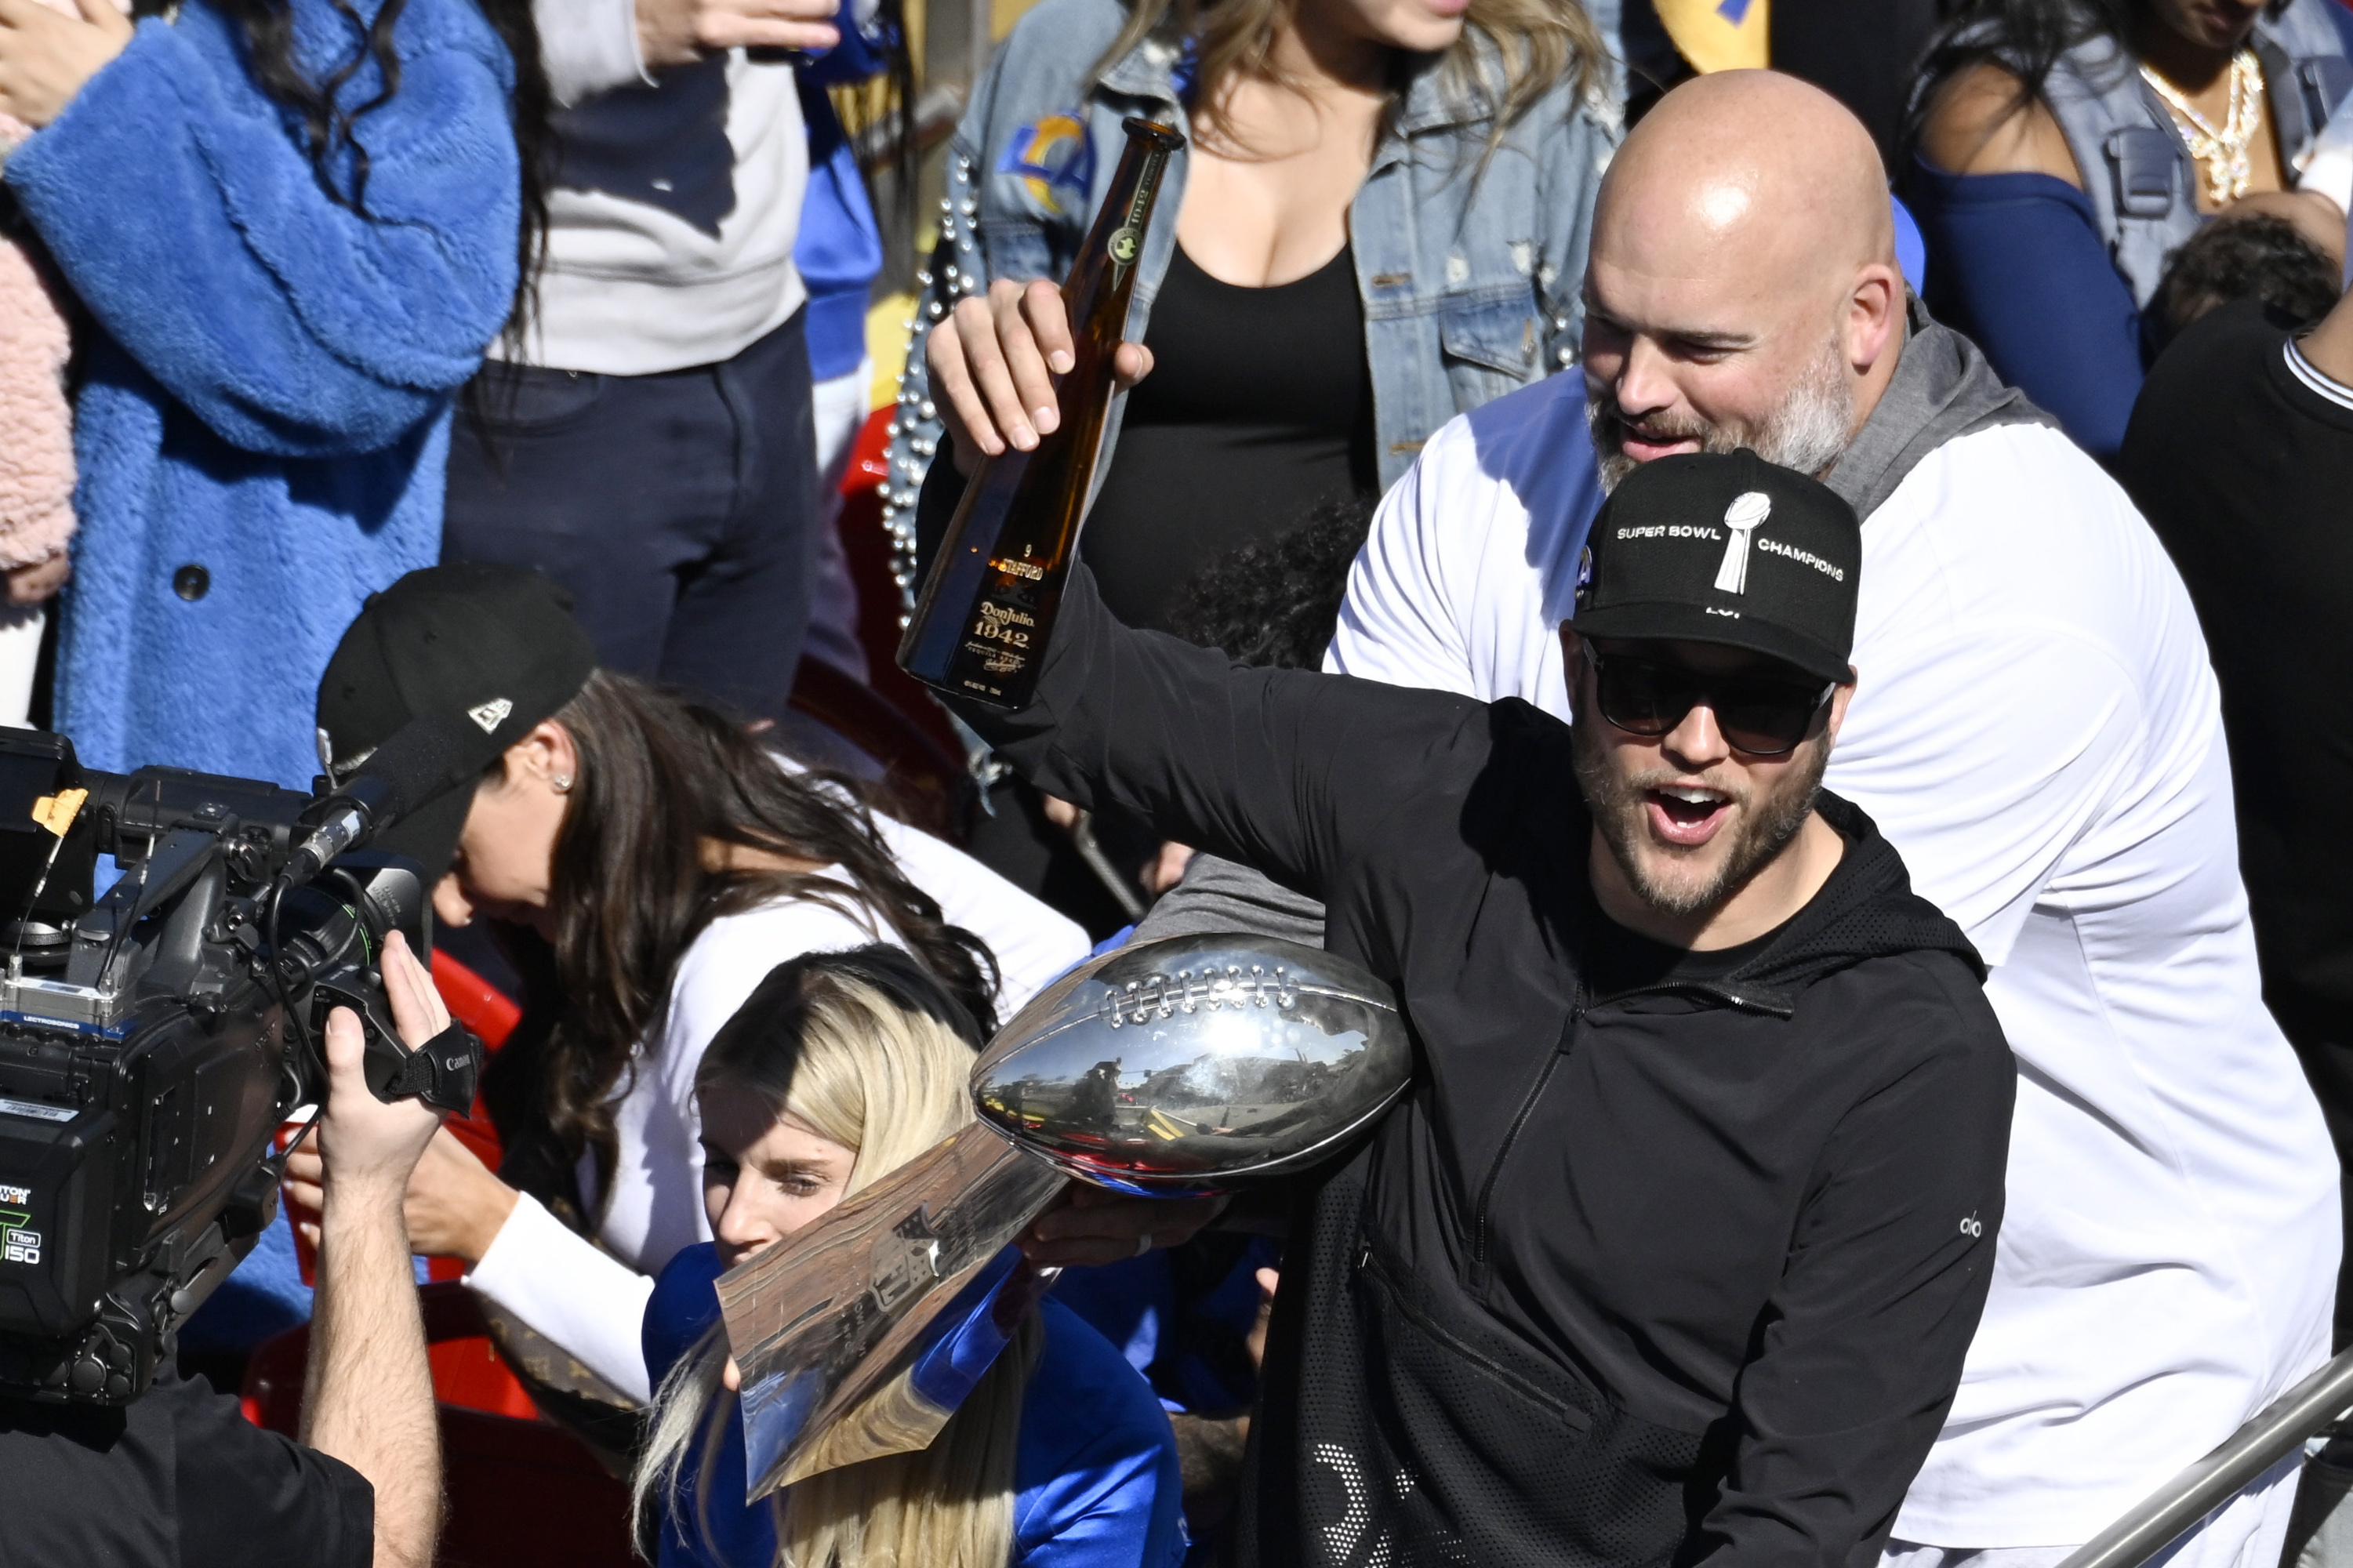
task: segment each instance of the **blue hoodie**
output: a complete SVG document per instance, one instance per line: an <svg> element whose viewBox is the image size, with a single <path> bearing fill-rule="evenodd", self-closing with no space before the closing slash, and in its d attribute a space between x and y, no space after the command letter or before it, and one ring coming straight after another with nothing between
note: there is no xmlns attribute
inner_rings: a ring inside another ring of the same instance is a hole
<svg viewBox="0 0 2353 1568"><path fill-rule="evenodd" d="M844 5L838 16L841 43L797 72L797 83L809 143L809 174L793 258L807 290L806 328L813 380L822 382L855 373L866 357L865 320L871 286L884 261L881 235L853 146L831 105L827 88L863 82L888 70L894 37L885 28L864 31L854 18L856 5Z"/></svg>
<svg viewBox="0 0 2353 1568"><path fill-rule="evenodd" d="M1187 1547L1180 1515L1181 1484L1173 1432L1149 1386L1106 1340L1050 1299L1040 1307L1046 1343L1027 1386L1018 1436L1012 1568L1175 1568ZM745 1479L741 1415L733 1410L714 1470L710 1542L666 1514L660 1534L659 1568L771 1568L776 1549L769 1501L740 1505ZM714 1245L706 1242L683 1250L665 1268L649 1301L643 1332L649 1371L655 1386L720 1315L713 1283L722 1271ZM691 1521L695 1510L692 1483L700 1459L691 1454L683 1468L680 1515Z"/></svg>
<svg viewBox="0 0 2353 1568"><path fill-rule="evenodd" d="M303 786L317 771L312 718L318 676L367 594L438 558L450 392L471 374L507 316L515 282L520 171L509 115L512 63L472 0L409 0L394 28L400 90L353 126L369 161L364 217L328 199L288 114L263 94L246 67L239 26L202 0L187 0L175 24L151 19L54 121L7 160L5 181L91 320L80 333L86 375L76 403L76 575L63 600L56 717L86 762L112 770L161 762ZM325 0L290 0L299 58L314 81L347 54L354 27ZM370 60L340 90L344 105L365 104L383 89ZM339 190L352 189L349 155L334 172Z"/></svg>

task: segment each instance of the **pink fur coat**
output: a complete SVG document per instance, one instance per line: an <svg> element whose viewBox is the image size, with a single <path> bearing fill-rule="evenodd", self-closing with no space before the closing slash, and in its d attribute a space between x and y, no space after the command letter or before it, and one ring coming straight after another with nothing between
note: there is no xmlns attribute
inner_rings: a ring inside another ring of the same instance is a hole
<svg viewBox="0 0 2353 1568"><path fill-rule="evenodd" d="M0 570L36 563L64 552L76 527L71 505L75 477L71 412L64 382L70 340L60 285L44 263L23 243L0 238L0 430L7 433L0 444ZM0 154L13 150L33 132L16 119L0 113ZM71 0L47 0L56 9L79 16Z"/></svg>

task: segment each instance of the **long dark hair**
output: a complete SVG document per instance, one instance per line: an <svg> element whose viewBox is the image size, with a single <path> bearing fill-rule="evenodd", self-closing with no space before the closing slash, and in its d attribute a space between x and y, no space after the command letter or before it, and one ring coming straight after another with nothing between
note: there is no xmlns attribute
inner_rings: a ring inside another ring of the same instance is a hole
<svg viewBox="0 0 2353 1568"><path fill-rule="evenodd" d="M1928 106L1943 83L1978 64L1995 63L2019 79L2015 112L2040 97L2048 78L2066 52L2100 37L2130 42L2137 0L1966 0L1949 13L1925 52L1917 79L1921 84L1907 119L1906 143L1916 143Z"/></svg>
<svg viewBox="0 0 2353 1568"><path fill-rule="evenodd" d="M369 156L353 133L355 121L390 100L399 90L402 68L393 37L406 0L385 0L370 21L348 0L329 0L352 36L349 53L321 79L312 80L295 58L291 0L204 0L240 26L253 75L266 96L298 118L314 174L330 201L364 217ZM511 103L512 131L521 162L521 216L517 237L518 284L506 329L509 341L518 341L529 316L544 246L553 143L548 122L552 106L531 0L474 0L513 58L514 84ZM375 95L353 106L343 102L343 91L371 59L381 83ZM158 15L168 8L166 0L136 0L134 16ZM348 191L338 181L334 164L347 153L351 163Z"/></svg>
<svg viewBox="0 0 2353 1568"><path fill-rule="evenodd" d="M824 903L864 922L881 921L987 1034L994 1028L997 965L979 939L945 922L937 902L907 880L848 780L788 773L730 718L643 680L599 669L555 718L577 749L580 769L553 859L554 949L565 1010L547 1048L544 1109L552 1130L572 1158L591 1152L607 1192L615 1150L611 1100L662 1009L678 960L712 921L786 897ZM839 868L842 875L717 868L706 864L705 845L715 842Z"/></svg>
<svg viewBox="0 0 2353 1568"><path fill-rule="evenodd" d="M1916 146L1928 108L1944 82L1980 63L1997 64L2019 80L2014 113L2042 96L2049 76L2065 53L2094 39L2107 37L2125 45L2123 68L2129 72L2136 23L2147 0L1965 0L1951 11L1924 53L1916 79L1920 85L1906 119L1905 145ZM2276 16L2287 0L2270 0L2264 14Z"/></svg>

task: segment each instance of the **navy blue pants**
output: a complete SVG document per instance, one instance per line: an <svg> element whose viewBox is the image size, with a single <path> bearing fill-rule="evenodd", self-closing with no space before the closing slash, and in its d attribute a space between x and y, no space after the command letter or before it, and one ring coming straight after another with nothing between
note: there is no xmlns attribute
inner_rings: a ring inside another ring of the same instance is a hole
<svg viewBox="0 0 2353 1568"><path fill-rule="evenodd" d="M808 626L818 505L810 377L801 311L782 326L721 363L635 377L489 363L461 405L451 439L442 560L493 562L533 567L566 588L605 667L675 684L752 717L783 713Z"/></svg>

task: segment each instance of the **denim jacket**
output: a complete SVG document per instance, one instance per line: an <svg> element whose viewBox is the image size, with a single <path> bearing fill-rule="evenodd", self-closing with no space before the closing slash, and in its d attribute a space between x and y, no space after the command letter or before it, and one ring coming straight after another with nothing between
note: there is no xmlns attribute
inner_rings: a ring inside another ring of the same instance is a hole
<svg viewBox="0 0 2353 1568"><path fill-rule="evenodd" d="M1424 441L1451 418L1575 362L1581 323L1580 291L1599 181L1622 133L1617 101L1580 97L1571 84L1556 85L1488 148L1493 125L1482 96L1453 89L1437 56L1419 60L1403 100L1350 207L1349 222L1374 390L1376 448L1384 489L1406 472ZM923 274L906 371L901 381L883 502L902 586L913 592L914 499L941 435L923 366L923 338L961 297L985 290L992 279L1061 278L1075 256L1120 160L1124 116L1142 115L1190 132L1175 45L1148 39L1091 82L1086 73L1114 40L1128 14L1119 0L1044 0L1019 21L977 88L950 149L938 244ZM1182 153L1168 163L1137 276L1125 336L1139 342L1173 254L1187 165ZM1114 405L1099 472L1107 469L1122 409Z"/></svg>

